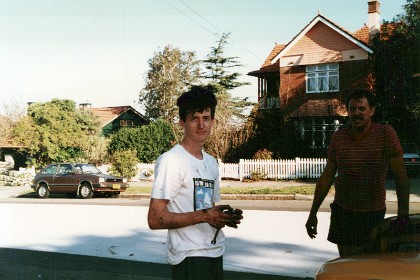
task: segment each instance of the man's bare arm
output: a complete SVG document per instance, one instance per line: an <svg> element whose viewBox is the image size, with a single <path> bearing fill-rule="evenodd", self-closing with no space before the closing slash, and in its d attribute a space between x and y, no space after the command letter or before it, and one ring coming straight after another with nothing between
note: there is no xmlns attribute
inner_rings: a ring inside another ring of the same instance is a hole
<svg viewBox="0 0 420 280"><path fill-rule="evenodd" d="M409 212L409 201L410 189L409 182L405 167L403 157L399 156L393 158L389 160L390 167L395 179L396 185L396 190L398 201L398 218L404 218L408 216Z"/></svg>
<svg viewBox="0 0 420 280"><path fill-rule="evenodd" d="M317 217L317 213L321 205L328 193L334 180L336 172L336 166L334 162L328 161L326 166L323 172L317 182L313 201L311 209L305 227L306 225L307 232L310 238L315 238L317 234L317 226L318 222Z"/></svg>
<svg viewBox="0 0 420 280"><path fill-rule="evenodd" d="M222 211L231 207L227 205L221 205L213 207L209 209L185 213L174 213L167 211L168 200L160 199L151 199L148 214L148 223L150 229L176 229L200 223L207 223L216 228L222 228L231 221L231 216Z"/></svg>
<svg viewBox="0 0 420 280"><path fill-rule="evenodd" d="M313 203L311 209L310 214L313 215L317 213L321 205L328 193L332 185L337 170L336 169L336 165L332 161L328 161L326 166L317 182L314 197Z"/></svg>

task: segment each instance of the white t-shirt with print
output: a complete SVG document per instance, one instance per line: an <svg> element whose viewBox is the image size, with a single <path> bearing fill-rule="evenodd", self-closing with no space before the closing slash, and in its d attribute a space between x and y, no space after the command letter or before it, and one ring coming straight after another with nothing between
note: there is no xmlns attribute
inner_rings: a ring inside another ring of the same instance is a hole
<svg viewBox="0 0 420 280"><path fill-rule="evenodd" d="M154 174L155 178L151 197L155 199L162 199L169 200L167 208L169 212L178 213L192 212L197 210L211 208L213 203L220 200L219 179L218 165L216 159L203 151L203 159L199 160L186 151L182 146L178 144L169 151L161 155L156 162ZM217 230L211 226L207 222L181 228L168 230L167 251L167 260L169 264L174 265L178 264L186 258L190 256L217 257L223 255L225 248L225 237L221 229L215 245L210 244Z"/></svg>

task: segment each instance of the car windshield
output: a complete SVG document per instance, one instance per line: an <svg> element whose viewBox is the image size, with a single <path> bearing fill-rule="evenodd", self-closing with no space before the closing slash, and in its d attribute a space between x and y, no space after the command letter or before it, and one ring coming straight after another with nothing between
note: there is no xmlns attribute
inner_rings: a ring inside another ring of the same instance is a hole
<svg viewBox="0 0 420 280"><path fill-rule="evenodd" d="M81 169L83 173L95 173L93 174L101 173L101 171L96 167L90 164L78 164L77 163L76 168L80 168Z"/></svg>
<svg viewBox="0 0 420 280"><path fill-rule="evenodd" d="M49 166L40 172L43 174L46 175L52 175L56 173L57 171L57 167L59 166L55 165L50 165L52 166Z"/></svg>

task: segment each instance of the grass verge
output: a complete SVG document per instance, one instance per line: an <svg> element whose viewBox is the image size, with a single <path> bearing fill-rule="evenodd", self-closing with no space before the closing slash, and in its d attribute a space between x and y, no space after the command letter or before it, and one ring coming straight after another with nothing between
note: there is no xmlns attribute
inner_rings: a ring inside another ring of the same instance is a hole
<svg viewBox="0 0 420 280"><path fill-rule="evenodd" d="M277 194L284 195L291 194L314 195L315 185L303 185L301 186L274 187L257 187L259 186L251 187L220 187L221 194ZM127 194L150 194L153 187L140 187L134 186L129 188L124 192Z"/></svg>

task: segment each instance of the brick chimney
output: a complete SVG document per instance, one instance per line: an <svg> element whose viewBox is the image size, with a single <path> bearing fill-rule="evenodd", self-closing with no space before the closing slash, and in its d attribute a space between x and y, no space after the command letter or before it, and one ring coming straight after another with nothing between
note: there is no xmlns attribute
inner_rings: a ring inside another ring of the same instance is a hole
<svg viewBox="0 0 420 280"><path fill-rule="evenodd" d="M368 1L368 24L367 24L369 32L369 36L370 38L374 35L378 33L380 30L380 2L378 1Z"/></svg>

